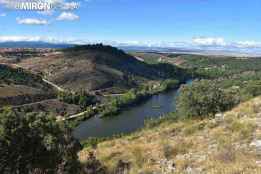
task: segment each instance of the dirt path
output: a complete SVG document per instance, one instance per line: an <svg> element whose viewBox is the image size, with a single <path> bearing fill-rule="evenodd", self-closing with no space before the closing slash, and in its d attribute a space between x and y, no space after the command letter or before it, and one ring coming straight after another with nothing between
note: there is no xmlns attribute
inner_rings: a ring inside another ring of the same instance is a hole
<svg viewBox="0 0 261 174"><path fill-rule="evenodd" d="M58 121L64 121L72 119L83 116L89 112L87 111L85 111L83 112L69 116L65 118L64 117L60 118L58 116Z"/></svg>
<svg viewBox="0 0 261 174"><path fill-rule="evenodd" d="M107 95L105 94L102 96L107 97L113 97L117 96L121 96L125 95L121 93L119 94L109 94Z"/></svg>
<svg viewBox="0 0 261 174"><path fill-rule="evenodd" d="M85 111L81 112L77 114L71 115L65 118L60 116L57 116L57 121L63 121L73 119L79 117L81 117L88 113L88 111ZM42 76L42 80L46 83L53 87L60 92L65 92L66 90L50 81L46 79L45 80ZM20 68L24 69L25 68L16 64L10 64L10 66L12 66L16 68ZM26 104L20 106L18 107L24 106L40 103L43 101L39 101L41 102L38 102ZM124 94L113 94L111 95L106 95L109 96L119 96ZM91 109L96 109L95 106ZM17 107L19 106L15 106Z"/></svg>
<svg viewBox="0 0 261 174"><path fill-rule="evenodd" d="M46 83L52 86L56 89L61 92L64 92L66 90L53 83L46 79L45 80L42 76L42 80ZM21 66L16 64L7 64L5 65L9 65L16 68L20 68L24 69L25 68Z"/></svg>
<svg viewBox="0 0 261 174"><path fill-rule="evenodd" d="M43 81L48 84L52 86L56 89L61 92L64 92L65 90L57 85L51 82L46 79L42 78Z"/></svg>

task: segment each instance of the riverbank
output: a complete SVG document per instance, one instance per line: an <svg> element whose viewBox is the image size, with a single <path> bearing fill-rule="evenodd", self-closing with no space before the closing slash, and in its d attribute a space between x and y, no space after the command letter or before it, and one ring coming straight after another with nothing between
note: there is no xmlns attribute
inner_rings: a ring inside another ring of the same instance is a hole
<svg viewBox="0 0 261 174"><path fill-rule="evenodd" d="M112 98L112 100L106 104L105 104L101 110L100 115L102 117L107 117L114 116L118 114L122 111L130 107L132 107L139 104L145 100L146 100L152 96L160 93L166 91L173 89L177 89L180 85L181 84L179 81L175 80L166 80L158 84L143 86L137 89L133 89L121 96L116 97Z"/></svg>
<svg viewBox="0 0 261 174"><path fill-rule="evenodd" d="M142 86L137 89L132 89L128 92L122 95L118 96L111 97L111 98L107 103L94 106L91 106L87 107L86 111L85 111L80 114L76 114L80 116L77 117L73 117L67 120L67 124L72 128L73 128L77 127L80 123L93 117L114 117L118 115L123 111L127 109L138 105L145 101L146 101L154 95L171 90L175 90L179 88L184 82L180 82L176 80L169 79L156 84L151 85L146 85ZM159 106L154 106L157 107Z"/></svg>
<svg viewBox="0 0 261 174"><path fill-rule="evenodd" d="M153 95L146 100L132 107L127 108L123 110L116 116L110 117L112 116L100 118L96 114L96 117L92 117L85 121L81 122L79 126L74 129L73 133L76 138L83 141L92 137L98 138L111 137L115 135L119 135L131 133L140 129L144 127L144 121L153 119L157 120L161 117L169 113L175 112L176 109L175 104L176 98L179 94L179 90L176 88ZM191 80L186 83L191 84Z"/></svg>
<svg viewBox="0 0 261 174"><path fill-rule="evenodd" d="M113 171L117 165L119 161L130 164L130 168L124 170L130 170L130 173L160 173L164 171L167 173L211 173L215 174L222 173L244 173L249 174L260 173L260 160L257 154L258 147L257 134L260 126L258 120L260 116L260 111L261 100L260 97L245 103L241 104L232 110L222 114L223 118L209 119L211 118L201 119L171 120L167 119L147 125L149 126L141 130L122 137L106 140L94 141L84 144L85 148L79 153L80 161L85 164L89 152L95 152L96 157L109 171Z"/></svg>

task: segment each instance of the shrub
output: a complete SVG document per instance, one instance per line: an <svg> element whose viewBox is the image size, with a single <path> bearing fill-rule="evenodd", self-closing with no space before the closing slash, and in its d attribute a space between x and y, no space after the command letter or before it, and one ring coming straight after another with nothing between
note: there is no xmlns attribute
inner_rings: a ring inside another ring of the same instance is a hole
<svg viewBox="0 0 261 174"><path fill-rule="evenodd" d="M229 145L227 145L221 149L219 151L216 155L215 153L215 158L220 161L224 163L227 163L234 162L236 158L236 151L231 144Z"/></svg>
<svg viewBox="0 0 261 174"><path fill-rule="evenodd" d="M185 127L184 132L185 135L191 135L195 133L200 130L201 130L205 127L205 123L201 122L202 123L190 124L189 125Z"/></svg>
<svg viewBox="0 0 261 174"><path fill-rule="evenodd" d="M170 89L177 88L179 85L179 81L177 80L173 80L169 79L164 81L163 81L161 85L162 91L169 90Z"/></svg>
<svg viewBox="0 0 261 174"><path fill-rule="evenodd" d="M252 134L253 134L254 130L256 127L256 125L252 123L246 121L242 122L242 121L236 119L232 119L231 123L230 123L227 125L228 129L234 133L237 133L240 139L246 139L251 138Z"/></svg>
<svg viewBox="0 0 261 174"><path fill-rule="evenodd" d="M61 173L65 174L74 173L79 173L79 165L77 153L80 149L80 144L74 140L69 130L62 125L59 125L54 118L43 114L35 114L19 115L8 110L6 110L2 113L0 113L0 173L4 174L17 173L33 173L36 171L43 173L54 174Z"/></svg>
<svg viewBox="0 0 261 174"><path fill-rule="evenodd" d="M138 166L138 167L142 167L145 162L145 157L143 155L144 151L143 153L143 148L142 148L139 146L134 146L131 150L132 153L135 159L136 163Z"/></svg>
<svg viewBox="0 0 261 174"><path fill-rule="evenodd" d="M216 113L225 111L232 108L234 106L239 102L236 97L232 92L226 91L218 87L216 83L212 81L202 80L203 81L198 81L189 86L185 86L181 88L180 94L178 98L177 108L178 112L186 118L191 117L200 117L200 118L208 116L214 116Z"/></svg>
<svg viewBox="0 0 261 174"><path fill-rule="evenodd" d="M106 172L107 170L105 166L103 166L99 160L97 160L93 152L90 152L86 163L85 162L84 167L83 169L85 174L105 174L108 172Z"/></svg>
<svg viewBox="0 0 261 174"><path fill-rule="evenodd" d="M63 102L71 104L79 105L83 108L85 108L90 105L95 103L96 102L96 98L92 95L89 94L83 90L79 91L81 92L74 92L76 93L70 92L66 92L62 91L58 93L58 99Z"/></svg>

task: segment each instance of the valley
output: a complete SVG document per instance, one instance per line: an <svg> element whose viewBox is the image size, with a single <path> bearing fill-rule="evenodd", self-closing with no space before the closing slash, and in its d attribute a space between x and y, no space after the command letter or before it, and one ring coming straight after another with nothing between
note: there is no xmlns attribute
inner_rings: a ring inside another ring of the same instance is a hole
<svg viewBox="0 0 261 174"><path fill-rule="evenodd" d="M0 0L0 157L0 174L261 174L261 54L260 13L261 1L225 0L208 1L204 0L191 1L171 0L157 1L139 0ZM48 8L30 8L30 4L34 5L48 3ZM20 8L22 4L28 8Z"/></svg>
<svg viewBox="0 0 261 174"><path fill-rule="evenodd" d="M255 150L254 146L258 146L259 137L255 121L259 116L259 103L261 92L261 59L257 58L214 56L143 52L135 52L127 53L114 47L98 44L92 45L79 46L63 49L39 50L42 54L33 52L31 56L21 57L20 53L0 58L0 101L1 113L5 116L13 113L29 119L34 114L53 119L56 124L66 125L71 135L79 141L83 147L79 153L80 164L84 166L95 159L107 173L112 173L122 164L131 164L131 168L122 168L122 170L135 174L139 171L146 172L163 170L170 173L174 171L182 173L190 170L196 172L212 171L217 174L221 169L227 172L237 172L243 170L247 173L259 172L259 157L255 155ZM207 163L208 159L214 160L217 165ZM229 162L229 169L225 168ZM147 153L149 148L152 154ZM208 149L207 153L204 149Z"/></svg>
<svg viewBox="0 0 261 174"><path fill-rule="evenodd" d="M104 113L101 115L111 115L122 110L119 108L134 104L152 95L170 88L176 88L191 76L184 69L165 64L150 65L138 60L118 49L109 46L97 45L78 46L70 48L57 50L53 49L2 49L2 56L0 59L1 66L7 69L1 68L1 76L7 80L2 82L1 93L3 102L0 107L11 106L16 112L42 112L55 115L59 119L66 120L67 116L72 121L72 125L77 125L83 120L95 115L98 113ZM31 76L38 79L45 88L41 91L39 86L37 89L33 88L29 80L24 82L22 87L18 79L14 79L14 84L10 85L6 81L13 77L9 77L9 73L13 73L13 76L20 76L22 71L28 73L20 78L22 79ZM113 109L111 104L115 98L123 103ZM133 91L134 98L128 98L128 92L131 88L138 91ZM144 92L137 92L140 90L144 90Z"/></svg>

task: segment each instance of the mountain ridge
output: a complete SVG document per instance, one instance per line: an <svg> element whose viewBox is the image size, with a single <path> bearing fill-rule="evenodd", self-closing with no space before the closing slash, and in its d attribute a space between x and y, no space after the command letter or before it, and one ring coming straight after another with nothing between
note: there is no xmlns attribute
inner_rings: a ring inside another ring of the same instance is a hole
<svg viewBox="0 0 261 174"><path fill-rule="evenodd" d="M190 47L158 46L150 46L132 45L117 43L113 43L112 45L116 47L125 51L148 52L169 53L185 54L202 55L224 56L228 56L245 57L249 56L250 57L257 57L261 56L261 52L256 50L252 51L247 51L244 49L240 49L238 50L234 48L227 49L225 48L212 49L207 47L195 47L197 48ZM80 43L74 42L76 43L64 42L56 42L34 41L6 41L4 42L0 42L0 48L45 48L62 49L71 47L76 46L86 45L88 43Z"/></svg>
<svg viewBox="0 0 261 174"><path fill-rule="evenodd" d="M77 91L84 89L88 91L114 87L122 89L129 89L147 81L156 81L171 78L176 78L182 81L186 78L186 73L183 69L167 64L150 65L138 60L134 57L114 47L102 45L102 44L78 46L51 53L47 56L43 57L36 57L24 59L17 63L20 66L43 75L48 80L64 88Z"/></svg>

